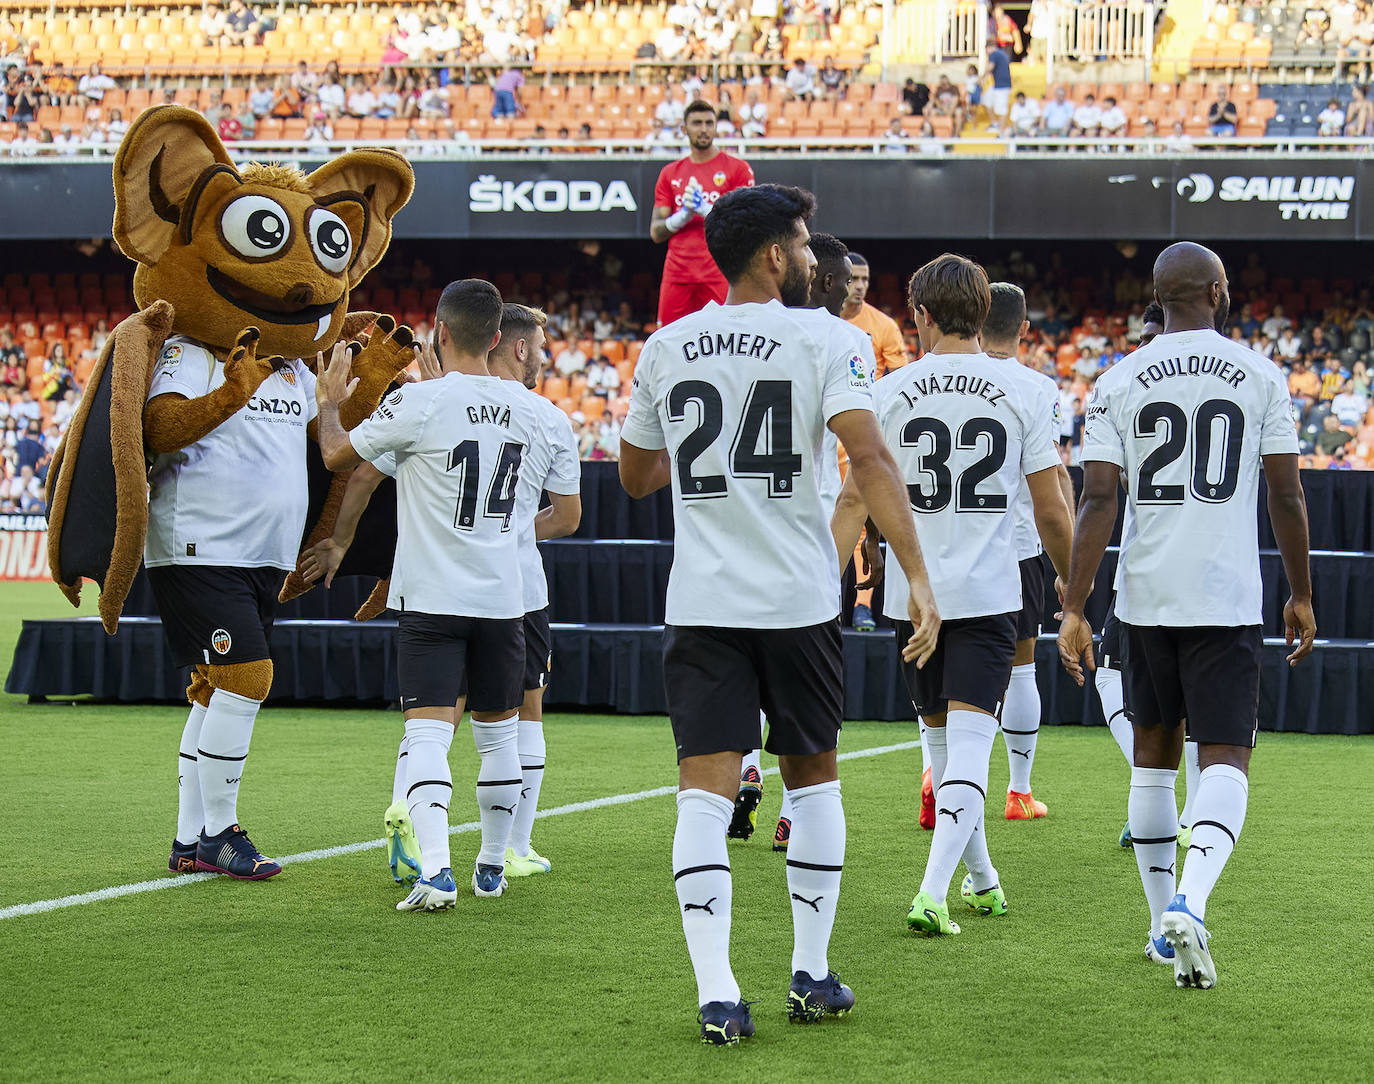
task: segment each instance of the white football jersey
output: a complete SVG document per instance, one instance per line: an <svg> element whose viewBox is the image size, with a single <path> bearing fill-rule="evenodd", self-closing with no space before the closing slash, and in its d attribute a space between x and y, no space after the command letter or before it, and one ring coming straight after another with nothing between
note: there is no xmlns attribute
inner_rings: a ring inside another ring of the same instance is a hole
<svg viewBox="0 0 1374 1084"><path fill-rule="evenodd" d="M149 518L144 557L147 567L179 564L294 569L308 511L307 426L317 413L314 374L300 361L291 361L268 377L239 411L194 444L176 452L156 456L150 469ZM224 365L210 351L192 340L177 335L166 342L157 360L147 399L170 393L196 400L224 384Z"/></svg>
<svg viewBox="0 0 1374 1084"><path fill-rule="evenodd" d="M1082 460L1110 462L1125 469L1132 535L1124 544L1116 576L1117 612L1122 621L1141 626L1247 626L1261 624L1262 614L1256 507L1261 456L1299 453L1288 388L1281 370L1273 362L1209 329L1160 335L1099 377L1088 403Z"/></svg>
<svg viewBox="0 0 1374 1084"><path fill-rule="evenodd" d="M929 354L885 376L874 386L879 425L906 482L927 573L942 618L948 620L1008 613L1021 608L1014 501L1025 476L1056 466L1060 461L1053 439L1053 415L1044 408L1041 389L1024 367L978 354ZM884 613L893 620L907 620L908 581L894 555L888 563Z"/></svg>
<svg viewBox="0 0 1374 1084"><path fill-rule="evenodd" d="M516 497L522 463L535 438L538 422L525 388L495 377L449 373L439 379L406 385L386 396L376 412L348 434L354 448L367 461L383 461L387 452L394 452L397 487L397 548L387 605L394 610L506 620L524 615Z"/></svg>
<svg viewBox="0 0 1374 1084"><path fill-rule="evenodd" d="M1014 503L1016 548L1018 561L1037 556L1042 552L1042 545L1034 515L1034 507L1028 484L1023 477ZM1051 442L1057 454L1057 441L1061 426L1059 389L1054 380L1044 374L1028 368L1015 359L1007 359L1007 364L1018 366L1029 379L1028 386L1038 390L1040 398L1033 409L1045 413L1050 417Z"/></svg>
<svg viewBox="0 0 1374 1084"><path fill-rule="evenodd" d="M542 559L536 542L534 522L543 492L572 496L580 492L580 464L577 440L568 417L555 403L526 388L526 395L537 416L537 430L520 469L516 498L524 608L526 613L542 610L548 605L547 583Z"/></svg>
<svg viewBox="0 0 1374 1084"><path fill-rule="evenodd" d="M818 481L823 505L833 511L844 481L839 466L839 455L840 447L838 437L827 428L825 432L822 453L818 462ZM863 360L871 385L876 379L876 362L870 337L853 325L838 317L832 317L852 333L855 348Z"/></svg>
<svg viewBox="0 0 1374 1084"><path fill-rule="evenodd" d="M775 302L707 307L656 332L647 342L638 363L622 440L643 449L669 449L676 539L668 590L666 621L673 625L731 628L801 628L834 619L838 612L839 574L829 522L834 509L821 501L817 469L828 421L840 412L873 409L868 367L852 336L824 309L790 309Z"/></svg>

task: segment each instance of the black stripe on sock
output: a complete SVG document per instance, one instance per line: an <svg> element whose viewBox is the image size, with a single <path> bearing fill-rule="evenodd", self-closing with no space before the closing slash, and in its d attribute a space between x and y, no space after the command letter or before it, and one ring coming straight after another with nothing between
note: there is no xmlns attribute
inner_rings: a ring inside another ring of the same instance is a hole
<svg viewBox="0 0 1374 1084"><path fill-rule="evenodd" d="M447 781L433 779L435 780L425 780L419 781L409 787L406 793L407 800L413 792L420 787L430 785L440 785L452 789L452 783Z"/></svg>
<svg viewBox="0 0 1374 1084"><path fill-rule="evenodd" d="M521 765L521 771L544 770L545 766L543 763L535 765Z"/></svg>
<svg viewBox="0 0 1374 1084"><path fill-rule="evenodd" d="M1111 715L1108 720L1108 725L1119 716L1124 716L1125 712L1124 708L1118 710Z"/></svg>
<svg viewBox="0 0 1374 1084"><path fill-rule="evenodd" d="M1218 822L1211 820L1196 820L1192 827L1194 833L1200 827L1206 825L1215 827L1222 831L1231 839L1234 848L1237 843L1236 838L1229 828Z"/></svg>
<svg viewBox="0 0 1374 1084"><path fill-rule="evenodd" d="M712 864L690 867L674 872L674 881L691 874L711 871L723 871L729 874L732 868L727 865Z"/></svg>
<svg viewBox="0 0 1374 1084"><path fill-rule="evenodd" d="M972 781L960 779L946 779L941 782L939 790L948 785L962 784L974 789L985 799L987 794L984 789Z"/></svg>
<svg viewBox="0 0 1374 1084"><path fill-rule="evenodd" d="M404 758L408 756L408 752L403 751L398 754L398 760Z"/></svg>
<svg viewBox="0 0 1374 1084"><path fill-rule="evenodd" d="M1132 844L1154 844L1177 843L1177 835L1167 837L1149 838L1132 836Z"/></svg>
<svg viewBox="0 0 1374 1084"><path fill-rule="evenodd" d="M1038 734L1038 728L1026 731L1016 730L1010 730L1005 728L1001 728L1004 734L1025 736Z"/></svg>
<svg viewBox="0 0 1374 1084"><path fill-rule="evenodd" d="M244 755L235 757L219 755L207 752L202 749L197 749L198 755L221 761L230 762L241 762L246 760L246 752Z"/></svg>
<svg viewBox="0 0 1374 1084"><path fill-rule="evenodd" d="M511 785L518 785L522 783L522 779L516 778L517 779L477 781L477 787L487 787Z"/></svg>
<svg viewBox="0 0 1374 1084"><path fill-rule="evenodd" d="M179 757L185 759L195 762L197 761L197 758L183 752L179 752Z"/></svg>
<svg viewBox="0 0 1374 1084"><path fill-rule="evenodd" d="M829 865L810 863L788 858L786 861L786 866L818 871L828 871L839 872L843 870L843 865Z"/></svg>

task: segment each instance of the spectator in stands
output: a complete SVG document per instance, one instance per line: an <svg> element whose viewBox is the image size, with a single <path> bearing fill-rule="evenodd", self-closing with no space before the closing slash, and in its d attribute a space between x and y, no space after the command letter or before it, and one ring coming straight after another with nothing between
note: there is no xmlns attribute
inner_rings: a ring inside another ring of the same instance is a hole
<svg viewBox="0 0 1374 1084"><path fill-rule="evenodd" d="M337 119L344 114L346 103L346 92L337 75L328 75L316 93L318 104L330 120Z"/></svg>
<svg viewBox="0 0 1374 1084"><path fill-rule="evenodd" d="M1074 119L1075 111L1074 105L1068 98L1066 88L1061 85L1054 88L1051 98L1045 105L1040 124L1041 134L1048 137L1061 139L1068 136Z"/></svg>
<svg viewBox="0 0 1374 1084"><path fill-rule="evenodd" d="M592 333L594 338L598 340L606 340L613 337L615 330L615 321L607 308L601 308L598 313L592 325Z"/></svg>
<svg viewBox="0 0 1374 1084"><path fill-rule="evenodd" d="M42 513L43 489L32 466L20 466L13 477L6 482L6 497L10 506L21 511L28 511L24 506L25 502L32 503L35 499L39 503L33 514Z"/></svg>
<svg viewBox="0 0 1374 1084"><path fill-rule="evenodd" d="M397 87L394 75L389 75L378 87L376 92L377 104L373 115L379 118L388 119L400 116L403 106L402 97Z"/></svg>
<svg viewBox="0 0 1374 1084"><path fill-rule="evenodd" d="M1182 120L1175 120L1172 125L1170 134L1164 141L1164 149L1171 153L1184 153L1194 149L1194 142L1187 134Z"/></svg>
<svg viewBox="0 0 1374 1084"><path fill-rule="evenodd" d="M325 149L335 136L327 114L322 110L317 110L312 116L308 125L302 137L303 142L309 147Z"/></svg>
<svg viewBox="0 0 1374 1084"><path fill-rule="evenodd" d="M1007 128L1012 88L1011 63L1011 53L999 43L988 41L986 48L986 72L991 81L986 103L992 131L997 133Z"/></svg>
<svg viewBox="0 0 1374 1084"><path fill-rule="evenodd" d="M507 67L492 83L494 98L491 113L492 118L513 118L524 112L520 100L520 90L525 84L525 77L519 69L514 67Z"/></svg>
<svg viewBox="0 0 1374 1084"><path fill-rule="evenodd" d="M251 82L247 103L254 116L259 119L267 117L271 113L274 99L272 91L260 77L255 77Z"/></svg>
<svg viewBox="0 0 1374 1084"><path fill-rule="evenodd" d="M1353 378L1346 381L1341 390L1331 401L1332 412L1338 419L1341 426L1354 429L1361 425L1369 408L1369 400L1367 394L1358 393Z"/></svg>
<svg viewBox="0 0 1374 1084"><path fill-rule="evenodd" d="M925 156L942 156L946 151L945 143L937 137L932 123L928 118L922 121L916 148L918 153Z"/></svg>
<svg viewBox="0 0 1374 1084"><path fill-rule="evenodd" d="M64 394L62 398L55 406L53 420L60 431L64 431L75 412L78 402L77 392L73 389L69 389Z"/></svg>
<svg viewBox="0 0 1374 1084"><path fill-rule="evenodd" d="M41 416L40 408L27 392L22 396L21 405L31 406L32 410L25 415L29 419L15 446L17 457L17 463L21 471L28 469L40 478L45 474L48 452L42 441L41 425L36 416Z"/></svg>
<svg viewBox="0 0 1374 1084"><path fill-rule="evenodd" d="M1026 39L1026 52L1033 63L1042 64L1047 60L1048 44L1053 32L1053 24L1048 0L1032 0L1029 6L1024 32Z"/></svg>
<svg viewBox="0 0 1374 1084"><path fill-rule="evenodd" d="M995 4L992 9L989 19L989 40L995 42L998 49L1004 52L1009 59L1023 53L1021 30L1000 4Z"/></svg>
<svg viewBox="0 0 1374 1084"><path fill-rule="evenodd" d="M951 119L953 135L957 138L962 131L967 114L961 94L946 75L942 75L933 92L931 100L924 114L929 119L936 117L946 117Z"/></svg>
<svg viewBox="0 0 1374 1084"><path fill-rule="evenodd" d="M775 65L783 60L783 37L775 19L766 18L761 25L758 37L754 44L754 51L760 63L757 70L760 74L764 67Z"/></svg>
<svg viewBox="0 0 1374 1084"><path fill-rule="evenodd" d="M655 108L654 117L656 126L660 129L670 128L675 129L682 125L687 101L680 88L676 88L670 84L665 84L665 92ZM741 110L741 124L746 122Z"/></svg>
<svg viewBox="0 0 1374 1084"><path fill-rule="evenodd" d="M739 110L741 134L746 138L759 138L765 135L768 116L768 107L760 98L758 87L749 87L745 93L745 100Z"/></svg>
<svg viewBox="0 0 1374 1084"><path fill-rule="evenodd" d="M222 44L232 46L244 47L257 45L260 41L262 28L259 17L251 10L243 0L230 0Z"/></svg>
<svg viewBox="0 0 1374 1084"><path fill-rule="evenodd" d="M883 153L895 155L904 155L909 153L911 148L911 141L906 132L899 117L893 117L890 121L881 144L881 149ZM927 120L922 124L923 128L931 123Z"/></svg>
<svg viewBox="0 0 1374 1084"><path fill-rule="evenodd" d="M588 391L603 398L612 398L618 394L621 384L619 372L605 355L598 357L595 364L588 367L586 374Z"/></svg>
<svg viewBox="0 0 1374 1084"><path fill-rule="evenodd" d="M1352 99L1346 110L1345 121L1342 134L1351 138L1369 138L1374 135L1374 104L1369 100L1367 88L1357 83L1352 89Z"/></svg>
<svg viewBox="0 0 1374 1084"><path fill-rule="evenodd" d="M74 133L71 124L62 124L55 135L50 134L50 141L56 153L65 156L77 154L81 147L80 137Z"/></svg>
<svg viewBox="0 0 1374 1084"><path fill-rule="evenodd" d="M1101 133L1102 109L1096 104L1095 96L1090 93L1085 95L1083 101L1075 108L1069 131L1070 137L1087 138L1097 138Z"/></svg>
<svg viewBox="0 0 1374 1084"><path fill-rule="evenodd" d="M245 141L251 141L257 139L258 118L252 108L249 100L245 98L239 105L236 119L240 127L241 139Z"/></svg>
<svg viewBox="0 0 1374 1084"><path fill-rule="evenodd" d="M824 98L828 100L837 101L843 97L846 84L848 80L848 73L836 66L833 56L825 56L817 77Z"/></svg>
<svg viewBox="0 0 1374 1084"><path fill-rule="evenodd" d="M1321 373L1321 384L1320 399L1324 402L1330 402L1343 388L1350 376L1344 369L1339 358L1333 354L1326 357L1324 366Z"/></svg>
<svg viewBox="0 0 1374 1084"><path fill-rule="evenodd" d="M16 343L13 333L7 329L0 329L0 386L17 389L24 386L27 358L24 350Z"/></svg>
<svg viewBox="0 0 1374 1084"><path fill-rule="evenodd" d="M784 81L787 94L787 100L796 100L809 101L814 98L816 91L816 83L812 72L803 58L797 57L786 74Z"/></svg>
<svg viewBox="0 0 1374 1084"><path fill-rule="evenodd" d="M1331 98L1326 107L1318 115L1319 135L1323 137L1337 137L1342 135L1345 125L1345 112L1336 98Z"/></svg>
<svg viewBox="0 0 1374 1084"><path fill-rule="evenodd" d="M319 75L311 71L306 60L300 60L291 75L289 81L290 88L297 95L298 99L317 92L321 84Z"/></svg>
<svg viewBox="0 0 1374 1084"><path fill-rule="evenodd" d="M1033 99L1028 99L1023 92L1017 92L1009 111L1010 130L1008 134L1014 138L1032 138L1038 129L1041 114L1039 103Z"/></svg>
<svg viewBox="0 0 1374 1084"><path fill-rule="evenodd" d="M614 333L614 337L618 339L636 339L640 337L643 331L642 326L635 320L632 306L627 300L620 304L616 319L616 325Z"/></svg>
<svg viewBox="0 0 1374 1084"><path fill-rule="evenodd" d="M292 119L312 115L318 109L322 111L317 94L311 90L300 94L292 88L285 76L278 76L274 82L272 93L272 100L269 116L280 119Z"/></svg>
<svg viewBox="0 0 1374 1084"><path fill-rule="evenodd" d="M347 112L352 117L360 119L373 117L378 104L378 100L364 80L360 80L347 98Z"/></svg>
<svg viewBox="0 0 1374 1084"><path fill-rule="evenodd" d="M88 120L83 126L81 131L76 138L76 144L79 149L89 150L93 153L106 142L106 133L99 123L93 120Z"/></svg>
<svg viewBox="0 0 1374 1084"><path fill-rule="evenodd" d="M1325 415L1322 424L1322 429L1315 438L1315 448L1318 453L1324 455L1334 455L1337 449L1342 449L1353 440L1352 435L1340 428L1339 418L1333 413Z"/></svg>
<svg viewBox="0 0 1374 1084"><path fill-rule="evenodd" d="M66 347L62 341L53 343L49 354L44 363L42 399L47 400L59 399L74 387L74 380Z"/></svg>
<svg viewBox="0 0 1374 1084"><path fill-rule="evenodd" d="M1334 37L1329 12L1323 7L1316 4L1310 4L1304 13L1303 19L1296 36L1295 45L1300 48L1306 44L1321 45Z"/></svg>
<svg viewBox="0 0 1374 1084"><path fill-rule="evenodd" d="M554 360L554 367L560 376L569 378L576 373L583 372L586 368L588 361L586 354L580 349L575 339L570 338ZM565 330L565 334L575 335L579 329L572 327Z"/></svg>
<svg viewBox="0 0 1374 1084"><path fill-rule="evenodd" d="M1265 335L1276 340L1284 330L1293 326L1293 322L1286 314L1282 304L1275 304L1270 316L1263 321L1262 330Z"/></svg>
<svg viewBox="0 0 1374 1084"><path fill-rule="evenodd" d="M240 141L243 137L242 124L228 107L221 106L218 110L213 112L209 118L223 141L227 143Z"/></svg>
<svg viewBox="0 0 1374 1084"><path fill-rule="evenodd" d="M92 345L97 352L103 349L105 344L108 339L110 334L110 330L108 322L105 317L99 317L91 336Z"/></svg>
<svg viewBox="0 0 1374 1084"><path fill-rule="evenodd" d="M90 102L97 104L102 102L106 92L117 88L116 82L100 70L100 66L98 62L91 64L87 73L80 78L78 85L78 92Z"/></svg>
<svg viewBox="0 0 1374 1084"><path fill-rule="evenodd" d="M35 156L40 152L38 142L31 133L28 122L21 121L17 123L14 137L9 145L9 152L12 157L26 158Z"/></svg>
<svg viewBox="0 0 1374 1084"><path fill-rule="evenodd" d="M913 78L908 77L904 82L902 94L903 105L907 114L918 116L923 115L930 101L930 88L924 83L919 83Z"/></svg>
<svg viewBox="0 0 1374 1084"><path fill-rule="evenodd" d="M1209 134L1215 137L1230 137L1235 135L1238 116L1235 104L1229 100L1227 86L1219 83L1216 89L1216 98L1209 106L1207 120Z"/></svg>
<svg viewBox="0 0 1374 1084"><path fill-rule="evenodd" d="M219 4L212 1L207 4L199 22L201 40L200 44L207 47L215 46L223 40L227 24L227 17Z"/></svg>
<svg viewBox="0 0 1374 1084"><path fill-rule="evenodd" d="M1127 118L1125 112L1120 107L1114 97L1108 96L1103 99L1103 106L1100 121L1100 135L1105 138L1115 138L1124 137L1127 126Z"/></svg>
<svg viewBox="0 0 1374 1084"><path fill-rule="evenodd" d="M55 61L50 73L44 83L44 98L47 105L62 107L72 104L77 92L77 83L67 70L62 61Z"/></svg>
<svg viewBox="0 0 1374 1084"><path fill-rule="evenodd" d="M447 118L450 112L450 102L446 89L440 86L434 77L426 78L418 99L418 112L421 117L432 119ZM519 77L519 72L514 73Z"/></svg>
<svg viewBox="0 0 1374 1084"><path fill-rule="evenodd" d="M1283 330L1275 344L1275 353L1278 357L1288 360L1296 359L1302 351L1302 340L1293 327L1288 327Z"/></svg>

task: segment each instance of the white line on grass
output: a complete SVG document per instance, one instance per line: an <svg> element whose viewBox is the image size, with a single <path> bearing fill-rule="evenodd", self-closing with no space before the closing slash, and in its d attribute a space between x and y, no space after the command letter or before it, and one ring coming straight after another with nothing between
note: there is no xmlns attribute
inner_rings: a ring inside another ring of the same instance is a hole
<svg viewBox="0 0 1374 1084"><path fill-rule="evenodd" d="M58 898L0 907L0 920L44 913L143 893L183 887L221 876L213 873L198 873L125 884ZM589 811L674 794L678 789L675 784L568 804L537 812L536 819ZM278 859L284 867L384 848L386 839L376 839L303 852ZM836 759L843 761L877 756L919 747L918 740L840 753ZM480 831L480 822L467 822L449 828L450 835ZM776 775L779 769L772 767L763 770L763 775Z"/></svg>

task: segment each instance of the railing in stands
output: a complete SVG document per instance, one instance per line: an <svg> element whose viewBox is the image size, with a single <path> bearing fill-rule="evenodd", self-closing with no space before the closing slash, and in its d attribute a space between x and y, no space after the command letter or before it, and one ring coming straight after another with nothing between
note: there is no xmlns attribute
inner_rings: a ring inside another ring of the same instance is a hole
<svg viewBox="0 0 1374 1084"><path fill-rule="evenodd" d="M980 3L954 2L947 0L905 0L894 5L891 14L890 35L886 25L882 37L885 63L936 63L959 58L982 58L986 36L986 10Z"/></svg>

